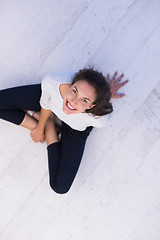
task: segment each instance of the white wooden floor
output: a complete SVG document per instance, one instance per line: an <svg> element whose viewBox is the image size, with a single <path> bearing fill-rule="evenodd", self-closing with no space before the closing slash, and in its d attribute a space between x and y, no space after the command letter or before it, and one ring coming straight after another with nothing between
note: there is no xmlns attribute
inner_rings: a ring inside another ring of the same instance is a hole
<svg viewBox="0 0 160 240"><path fill-rule="evenodd" d="M54 71L77 70L89 64L93 65L105 74L109 72L112 76L115 70L125 74L125 79L130 79L130 83L124 87L125 98L113 101L115 111L108 122L108 126L104 129L94 130L88 138L84 156L77 176L70 192L65 195L58 195L51 190L48 183L48 170L46 148L46 144L34 144L30 138L30 131L0 120L0 240L48 240L52 239L63 240L159 240L160 236L160 0L154 0L75 0L0 0L0 89L25 84L41 82L43 76Z"/></svg>

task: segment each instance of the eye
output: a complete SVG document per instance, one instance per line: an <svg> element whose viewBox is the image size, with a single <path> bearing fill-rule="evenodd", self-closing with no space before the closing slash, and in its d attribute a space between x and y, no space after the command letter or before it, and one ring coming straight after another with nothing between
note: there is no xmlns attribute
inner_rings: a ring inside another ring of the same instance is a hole
<svg viewBox="0 0 160 240"><path fill-rule="evenodd" d="M72 90L75 95L77 94L77 91L74 89Z"/></svg>
<svg viewBox="0 0 160 240"><path fill-rule="evenodd" d="M83 102L86 103L87 103L87 100L86 99L82 99Z"/></svg>

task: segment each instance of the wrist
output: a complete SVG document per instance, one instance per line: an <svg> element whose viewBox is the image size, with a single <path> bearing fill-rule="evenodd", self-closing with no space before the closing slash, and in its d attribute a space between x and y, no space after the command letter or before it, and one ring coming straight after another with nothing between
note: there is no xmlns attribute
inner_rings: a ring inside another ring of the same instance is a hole
<svg viewBox="0 0 160 240"><path fill-rule="evenodd" d="M38 132L43 133L44 131L44 127L39 125L39 123L36 128Z"/></svg>

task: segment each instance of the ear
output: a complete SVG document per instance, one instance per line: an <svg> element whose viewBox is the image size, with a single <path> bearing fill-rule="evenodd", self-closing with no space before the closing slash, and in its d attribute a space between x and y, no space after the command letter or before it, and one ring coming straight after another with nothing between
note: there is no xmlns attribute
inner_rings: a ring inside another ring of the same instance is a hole
<svg viewBox="0 0 160 240"><path fill-rule="evenodd" d="M93 108L96 104L92 104L88 109L89 109Z"/></svg>

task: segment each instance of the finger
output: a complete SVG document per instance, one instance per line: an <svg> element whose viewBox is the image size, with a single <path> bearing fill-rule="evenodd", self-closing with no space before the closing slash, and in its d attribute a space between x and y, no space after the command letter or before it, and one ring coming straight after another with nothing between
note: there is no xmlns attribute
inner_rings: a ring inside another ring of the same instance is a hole
<svg viewBox="0 0 160 240"><path fill-rule="evenodd" d="M116 84L119 84L123 77L124 77L124 73L123 75L122 73L116 82Z"/></svg>
<svg viewBox="0 0 160 240"><path fill-rule="evenodd" d="M118 73L117 70L114 74L114 75L111 82L114 83L115 83L115 81L116 77Z"/></svg>
<svg viewBox="0 0 160 240"><path fill-rule="evenodd" d="M117 86L117 90L124 86L125 85L130 81L128 80L125 81Z"/></svg>
<svg viewBox="0 0 160 240"><path fill-rule="evenodd" d="M121 98L125 96L125 94L118 94L114 97L117 98Z"/></svg>
<svg viewBox="0 0 160 240"><path fill-rule="evenodd" d="M107 75L107 81L110 85L109 73Z"/></svg>
<svg viewBox="0 0 160 240"><path fill-rule="evenodd" d="M129 81L130 80L126 80L123 84L124 85L128 83Z"/></svg>

